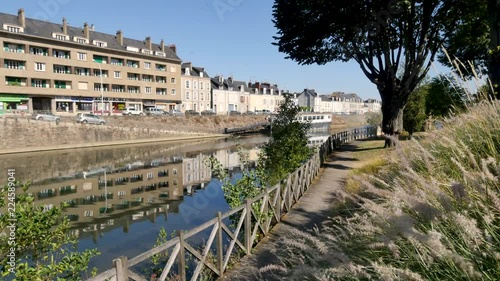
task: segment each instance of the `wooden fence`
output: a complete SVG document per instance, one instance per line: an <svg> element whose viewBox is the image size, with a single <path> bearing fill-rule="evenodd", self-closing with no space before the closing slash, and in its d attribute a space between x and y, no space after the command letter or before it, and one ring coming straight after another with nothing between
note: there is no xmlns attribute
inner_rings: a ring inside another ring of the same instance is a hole
<svg viewBox="0 0 500 281"><path fill-rule="evenodd" d="M203 269L219 277L224 274L229 264L232 253L237 249L246 255L251 254L251 250L258 242L258 237L266 236L275 224L279 222L284 214L288 213L294 205L309 188L314 178L318 175L320 167L323 163L326 157L342 144L358 139L368 138L376 136L376 129L372 127L363 127L340 132L330 136L319 148L317 153L308 161L291 174L281 183L269 188L255 198L247 199L244 204L225 213L218 212L217 217L197 227L186 232L178 232L178 236L161 245L130 259L123 256L113 260L114 267L86 281L100 281L105 280L130 281L175 280L186 281L188 272L187 268L186 253L196 258L194 269L190 267L191 280L198 280ZM168 259L160 276L144 277L130 269L132 267L151 258L155 255L168 250ZM202 250L196 249L185 240L189 238L209 229L210 233ZM230 216L233 223L232 228L224 223ZM224 233L229 239L229 244L224 245L223 238ZM215 248L215 254L210 255L210 250ZM258 214L267 214L262 216Z"/></svg>

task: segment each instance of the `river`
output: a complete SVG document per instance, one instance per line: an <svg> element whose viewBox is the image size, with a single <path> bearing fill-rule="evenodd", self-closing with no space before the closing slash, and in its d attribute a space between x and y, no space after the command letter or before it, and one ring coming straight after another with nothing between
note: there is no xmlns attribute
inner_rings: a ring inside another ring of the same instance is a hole
<svg viewBox="0 0 500 281"><path fill-rule="evenodd" d="M99 272L112 267L112 259L124 255L131 258L152 248L162 227L166 229L169 234L175 231L189 229L213 218L218 211L227 211L229 207L224 198L220 183L212 178L211 170L205 163L207 157L214 156L231 175L237 174L241 164L237 148L237 142L247 151L250 160L256 160L260 146L267 141L267 137L261 136L244 137L237 141L226 139L213 141L167 144L157 144L57 151L0 156L0 170L12 169L16 170L16 179L22 182L30 181L31 185L28 190L35 198L35 202L48 208L66 203L64 213L72 221L73 233L79 238L78 251L96 248L101 254L91 261L90 267L97 267ZM6 172L0 175L0 182L6 182Z"/></svg>

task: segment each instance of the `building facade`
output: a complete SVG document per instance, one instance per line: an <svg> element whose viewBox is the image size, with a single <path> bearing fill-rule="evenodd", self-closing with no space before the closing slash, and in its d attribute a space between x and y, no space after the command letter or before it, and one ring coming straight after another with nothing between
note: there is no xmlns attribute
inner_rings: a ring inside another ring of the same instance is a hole
<svg viewBox="0 0 500 281"><path fill-rule="evenodd" d="M24 10L20 9L17 16L8 14L0 13L0 44L4 47L0 51L0 113L15 112L50 111L58 115L73 114L80 112L91 112L109 114L119 114L126 106L141 109L146 106L155 106L167 109L173 109L181 103L181 59L177 56L175 45L154 44L149 36L142 40L125 38L120 30L114 35L96 32L93 27L85 23L83 28L70 27L65 19L59 24L26 18Z"/></svg>
<svg viewBox="0 0 500 281"><path fill-rule="evenodd" d="M216 114L227 114L232 111L238 111L242 113L250 109L249 102L249 97L250 91L246 82L234 80L232 76L224 80L223 76L218 75L211 79L212 87L211 85L212 94L212 98L213 104L212 108Z"/></svg>
<svg viewBox="0 0 500 281"><path fill-rule="evenodd" d="M276 84L273 85L267 82L256 82L254 83L247 83L250 89L249 102L249 111L259 111L266 110L270 112L276 112L279 105L283 102L284 98L281 93L281 91Z"/></svg>
<svg viewBox="0 0 500 281"><path fill-rule="evenodd" d="M186 110L194 110L199 112L212 109L211 106L212 102L211 97L211 81L209 76L203 67L193 67L191 62L182 63L182 79L181 83L182 101L180 108L176 108L183 112Z"/></svg>

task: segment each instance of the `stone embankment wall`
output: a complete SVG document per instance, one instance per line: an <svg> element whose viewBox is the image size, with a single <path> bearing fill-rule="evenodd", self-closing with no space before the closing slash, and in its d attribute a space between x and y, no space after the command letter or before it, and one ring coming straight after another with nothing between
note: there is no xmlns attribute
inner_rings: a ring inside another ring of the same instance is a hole
<svg viewBox="0 0 500 281"><path fill-rule="evenodd" d="M64 119L59 123L33 120L26 118L0 118L0 150L33 147L39 147L59 145L85 144L112 141L156 139L182 135L205 134L217 134L223 132L224 128L231 127L245 126L265 120L265 116L219 116L179 117L144 117L140 116L118 117L105 117L107 125L80 124L68 119Z"/></svg>

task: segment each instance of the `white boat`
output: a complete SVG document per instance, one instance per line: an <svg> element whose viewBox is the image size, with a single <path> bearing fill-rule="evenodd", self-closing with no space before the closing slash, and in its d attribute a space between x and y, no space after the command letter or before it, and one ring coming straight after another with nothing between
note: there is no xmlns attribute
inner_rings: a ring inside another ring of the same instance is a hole
<svg viewBox="0 0 500 281"><path fill-rule="evenodd" d="M300 122L309 122L311 125L311 129L314 130L323 129L327 130L329 129L333 119L332 118L333 115L330 113L322 113L306 112L302 112L297 116L297 120Z"/></svg>

